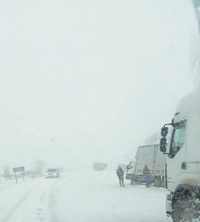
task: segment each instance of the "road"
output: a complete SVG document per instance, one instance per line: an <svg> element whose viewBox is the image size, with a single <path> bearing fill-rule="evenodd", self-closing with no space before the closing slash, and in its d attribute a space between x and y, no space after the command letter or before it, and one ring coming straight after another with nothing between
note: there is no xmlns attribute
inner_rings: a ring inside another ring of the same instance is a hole
<svg viewBox="0 0 200 222"><path fill-rule="evenodd" d="M109 170L98 172L88 169L73 171L61 174L61 177L57 179L46 179L44 178L30 179L25 182L13 185L6 189L0 192L0 222L87 222L122 222L126 221L143 222L166 222L166 220L171 222L171 219L167 219L165 215L165 197L168 192L166 189L152 187L147 189L144 185L130 186L127 180L124 187L119 187L117 178L114 170Z"/></svg>

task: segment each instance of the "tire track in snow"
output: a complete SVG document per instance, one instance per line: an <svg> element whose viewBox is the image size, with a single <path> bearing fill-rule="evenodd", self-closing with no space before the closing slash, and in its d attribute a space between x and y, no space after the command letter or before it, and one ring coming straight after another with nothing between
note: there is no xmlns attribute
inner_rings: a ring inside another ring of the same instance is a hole
<svg viewBox="0 0 200 222"><path fill-rule="evenodd" d="M18 209L24 202L25 201L26 201L31 193L39 186L43 183L45 182L43 180L42 182L33 187L32 189L28 191L24 194L23 195L20 199L10 210L7 214L8 215L4 216L1 222L6 222L10 220L14 214Z"/></svg>
<svg viewBox="0 0 200 222"><path fill-rule="evenodd" d="M57 202L57 197L59 193L59 186L61 184L63 183L67 185L72 182L72 175L70 174L65 174L67 175L67 179L66 177L62 177L58 180L56 182L53 186L50 193L49 200L49 210L51 213L51 222L59 222L63 221L63 219L61 220L58 215L56 211L58 200ZM61 183L59 185L57 183Z"/></svg>

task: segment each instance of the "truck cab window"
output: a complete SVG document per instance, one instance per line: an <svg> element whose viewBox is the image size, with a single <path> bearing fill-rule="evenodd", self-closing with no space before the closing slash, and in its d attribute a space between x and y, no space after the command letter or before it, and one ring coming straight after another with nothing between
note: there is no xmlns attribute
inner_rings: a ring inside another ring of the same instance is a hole
<svg viewBox="0 0 200 222"><path fill-rule="evenodd" d="M171 141L171 144L169 157L172 158L177 154L184 144L185 140L186 121L182 121L182 122L176 124L176 126L174 128Z"/></svg>
<svg viewBox="0 0 200 222"><path fill-rule="evenodd" d="M200 30L200 0L193 0L194 6L196 11L198 24L199 26L199 32Z"/></svg>

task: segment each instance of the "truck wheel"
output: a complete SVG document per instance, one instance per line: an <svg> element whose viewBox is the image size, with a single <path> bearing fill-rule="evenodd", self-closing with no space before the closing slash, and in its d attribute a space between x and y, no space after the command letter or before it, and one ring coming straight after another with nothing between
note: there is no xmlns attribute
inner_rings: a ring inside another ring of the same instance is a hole
<svg viewBox="0 0 200 222"><path fill-rule="evenodd" d="M161 180L157 178L154 180L154 186L157 187L161 186Z"/></svg>
<svg viewBox="0 0 200 222"><path fill-rule="evenodd" d="M137 182L136 181L135 175L132 175L131 177L130 184L132 185Z"/></svg>
<svg viewBox="0 0 200 222"><path fill-rule="evenodd" d="M198 212L199 211L199 207L197 202L196 197L195 197L191 195L193 194L189 193L183 198L182 198L175 200L175 203L173 203L174 207L172 208L174 208L172 212L172 216L173 222L186 222L184 221L192 222L192 220L199 217L200 216Z"/></svg>
<svg viewBox="0 0 200 222"><path fill-rule="evenodd" d="M146 183L146 187L149 188L150 188L150 183Z"/></svg>
<svg viewBox="0 0 200 222"><path fill-rule="evenodd" d="M179 206L176 206L173 211L172 214L172 216L173 222L178 222L185 221L192 222L193 218L195 218L195 215L196 213L193 208L191 202L186 199L187 200L182 200L181 202L182 206L181 207L179 202Z"/></svg>

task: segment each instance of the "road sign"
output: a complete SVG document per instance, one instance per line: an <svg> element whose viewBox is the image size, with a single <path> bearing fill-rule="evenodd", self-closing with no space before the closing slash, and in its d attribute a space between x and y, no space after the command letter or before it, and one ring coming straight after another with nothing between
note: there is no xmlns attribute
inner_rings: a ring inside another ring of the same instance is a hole
<svg viewBox="0 0 200 222"><path fill-rule="evenodd" d="M16 167L18 168L13 168L13 172L20 172L25 171L25 167Z"/></svg>
<svg viewBox="0 0 200 222"><path fill-rule="evenodd" d="M13 171L15 174L16 183L18 183L17 178L16 172L22 172L23 179L25 182L24 175L25 167L15 167L17 168L13 168Z"/></svg>

